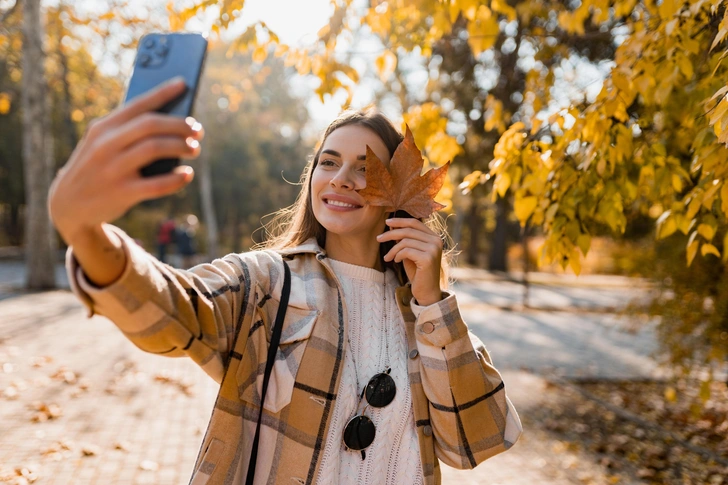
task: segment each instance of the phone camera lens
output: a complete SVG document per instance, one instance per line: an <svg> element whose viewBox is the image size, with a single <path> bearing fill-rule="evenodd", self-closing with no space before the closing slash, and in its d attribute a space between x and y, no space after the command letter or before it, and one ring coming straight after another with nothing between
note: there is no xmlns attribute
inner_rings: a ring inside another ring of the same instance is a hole
<svg viewBox="0 0 728 485"><path fill-rule="evenodd" d="M163 57L168 53L169 49L167 46L161 45L155 52L158 56Z"/></svg>
<svg viewBox="0 0 728 485"><path fill-rule="evenodd" d="M146 54L142 54L139 60L139 64L144 67L148 66L151 62L152 59L150 55Z"/></svg>
<svg viewBox="0 0 728 485"><path fill-rule="evenodd" d="M149 38L144 41L144 47L148 49L152 49L155 45L155 41L153 38Z"/></svg>

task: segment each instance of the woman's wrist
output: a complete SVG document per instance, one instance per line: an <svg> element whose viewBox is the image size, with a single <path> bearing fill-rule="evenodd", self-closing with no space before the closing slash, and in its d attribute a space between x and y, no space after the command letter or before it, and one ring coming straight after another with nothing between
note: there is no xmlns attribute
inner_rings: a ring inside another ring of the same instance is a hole
<svg viewBox="0 0 728 485"><path fill-rule="evenodd" d="M442 292L438 291L436 294L426 295L423 299L415 298L418 305L425 307L441 301L443 298Z"/></svg>
<svg viewBox="0 0 728 485"><path fill-rule="evenodd" d="M56 223L55 226L59 234L68 246L83 246L105 234L102 224L92 225L83 225L73 224L65 225Z"/></svg>
<svg viewBox="0 0 728 485"><path fill-rule="evenodd" d="M122 274L126 265L126 255L121 238L111 230L107 230L101 225L78 230L70 243L75 257L89 281L99 287L107 286L117 280Z"/></svg>

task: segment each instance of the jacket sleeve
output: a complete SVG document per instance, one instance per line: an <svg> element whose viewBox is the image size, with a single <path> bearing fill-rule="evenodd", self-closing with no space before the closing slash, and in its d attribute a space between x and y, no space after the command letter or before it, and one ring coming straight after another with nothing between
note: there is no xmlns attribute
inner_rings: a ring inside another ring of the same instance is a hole
<svg viewBox="0 0 728 485"><path fill-rule="evenodd" d="M254 258L248 257L250 253L238 255L232 254L208 264L199 265L189 270L179 270L162 263L144 250L121 230L113 226L106 226L120 236L126 256L126 267L118 280L102 288L96 287L85 276L74 256L72 246L67 252L66 267L72 289L89 311L89 317L96 313L108 317L137 346L147 352L168 356L189 356L209 375L218 382L222 380L224 369L233 344L233 339L237 328L241 338L247 337L247 330L242 327L250 324L250 318L243 318L252 313L251 288Z"/></svg>
<svg viewBox="0 0 728 485"><path fill-rule="evenodd" d="M522 434L522 426L516 410L507 396L504 383L483 343L469 331L461 316L454 294L443 292L443 300L423 308L412 299L411 308L416 317L415 336L420 357L420 370L424 392L429 402L430 421L435 441L436 456L449 466L460 469L470 469L489 458L510 448Z"/></svg>

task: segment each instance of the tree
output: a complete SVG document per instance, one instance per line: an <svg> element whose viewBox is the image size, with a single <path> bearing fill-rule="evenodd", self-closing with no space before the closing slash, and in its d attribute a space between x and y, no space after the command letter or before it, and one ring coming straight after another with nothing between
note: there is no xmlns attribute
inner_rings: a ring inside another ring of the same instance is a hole
<svg viewBox="0 0 728 485"><path fill-rule="evenodd" d="M134 16L123 0L106 0L109 10L96 16L79 16L70 3L59 1L55 6L44 6L41 11L48 32L34 32L42 37L45 54L44 74L50 100L50 129L52 141L52 173L65 163L89 120L104 114L117 105L121 96L122 80L120 76L101 73L96 62L89 53L92 46L103 44L105 49L100 61L112 66L123 64L119 60L134 47L137 38L148 28L159 28L159 15L143 19ZM0 244L23 245L23 233L28 227L22 223L21 213L27 215L25 183L29 183L22 168L23 110L19 101L23 87L23 16L21 2L17 2L0 14L0 135L0 217L4 231Z"/></svg>
<svg viewBox="0 0 728 485"><path fill-rule="evenodd" d="M489 98L483 105L487 126L501 130L488 171L475 171L464 178L462 188L471 189L482 183L492 183L495 199L513 193L515 214L521 223L540 227L546 236L541 261L555 261L579 274L581 257L589 251L592 235L605 228L615 234L624 233L630 213L644 213L656 219L657 237L665 238L679 232L686 236L685 257L689 265L698 254L724 266L728 253L728 166L725 162L728 139L728 87L725 83L728 27L728 12L722 0L661 0L600 0L525 2L458 0L373 1L363 14L353 11L350 0L334 1L335 11L314 45L299 49L277 48L301 74L310 73L321 78L320 95L354 88L360 74L338 60L335 49L339 40L346 42L349 24L361 23L382 39L384 57L414 52L428 58L439 41L452 35L459 21L467 26L456 35L466 40L476 58L495 49L532 51L518 67L526 72L519 109L511 113L500 99ZM591 47L574 54L586 41L599 40L614 54L595 58L611 58L603 77L596 72L601 89L595 96L586 96L582 88L573 99L555 99L576 84L565 79L594 54ZM238 39L237 45L257 51L278 41L264 24L257 24ZM216 28L225 29L243 3L210 0L185 11L188 16L213 5L221 9ZM436 129L422 139L427 154L447 131L445 124L428 124ZM713 339L711 350L701 357L703 362L722 362L727 355ZM716 335L726 335L727 314ZM380 62L383 71L393 62Z"/></svg>
<svg viewBox="0 0 728 485"><path fill-rule="evenodd" d="M55 287L55 253L56 243L49 216L47 204L47 195L50 185L53 162L53 148L50 127L49 98L44 69L45 59L43 48L43 35L44 29L41 21L40 0L24 0L23 7L23 86L21 100L23 115L23 159L26 201L25 255L27 268L27 288L36 290Z"/></svg>

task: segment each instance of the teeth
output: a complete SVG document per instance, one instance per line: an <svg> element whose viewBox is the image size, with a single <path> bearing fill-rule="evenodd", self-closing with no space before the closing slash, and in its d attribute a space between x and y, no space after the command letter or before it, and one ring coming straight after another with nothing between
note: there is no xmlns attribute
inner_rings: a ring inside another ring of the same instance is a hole
<svg viewBox="0 0 728 485"><path fill-rule="evenodd" d="M358 206L350 204L332 200L327 200L328 204L343 207L347 207L354 208Z"/></svg>

